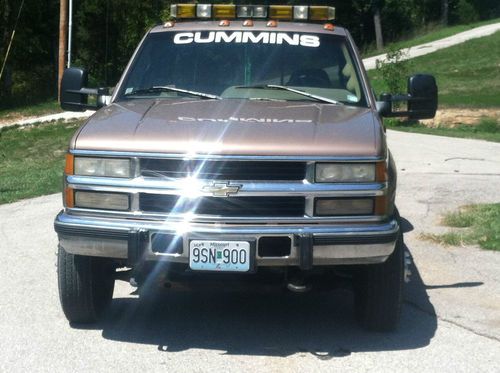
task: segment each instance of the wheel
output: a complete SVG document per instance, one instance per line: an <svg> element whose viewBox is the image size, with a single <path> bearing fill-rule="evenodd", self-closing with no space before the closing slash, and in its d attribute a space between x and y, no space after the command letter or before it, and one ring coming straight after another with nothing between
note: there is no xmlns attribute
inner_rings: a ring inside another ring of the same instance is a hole
<svg viewBox="0 0 500 373"><path fill-rule="evenodd" d="M67 253L63 248L59 246L58 251L58 282L60 302L64 313L69 322L76 323L91 323L97 321L100 316L110 303L112 299L114 287L114 268L113 264L109 259L75 255Z"/></svg>
<svg viewBox="0 0 500 373"><path fill-rule="evenodd" d="M369 265L361 269L355 278L354 289L355 287L355 308L357 319L362 326L369 330L383 332L392 331L396 329L399 323L403 295L404 273L404 247L402 234L400 231L397 241L395 249L389 258L382 264Z"/></svg>

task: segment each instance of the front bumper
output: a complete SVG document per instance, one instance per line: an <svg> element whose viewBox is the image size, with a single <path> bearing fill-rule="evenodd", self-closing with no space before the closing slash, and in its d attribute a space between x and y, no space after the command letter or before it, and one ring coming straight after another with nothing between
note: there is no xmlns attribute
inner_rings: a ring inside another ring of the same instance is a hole
<svg viewBox="0 0 500 373"><path fill-rule="evenodd" d="M289 255L282 257L260 257L257 250L256 259L256 266L300 266L303 270L319 265L335 265L379 263L385 261L394 250L400 227L395 219L383 223L353 224L267 225L269 224L249 225L202 224L185 222L153 221L148 220L105 218L71 215L63 211L56 217L54 225L59 238L60 245L68 252L73 254L123 259L131 265L140 260L163 261L182 263L189 263L189 240L194 239L225 240L247 240L257 242L263 237L290 236L292 246ZM158 233L171 235L181 241L181 252L173 253L160 253L152 251L151 236Z"/></svg>

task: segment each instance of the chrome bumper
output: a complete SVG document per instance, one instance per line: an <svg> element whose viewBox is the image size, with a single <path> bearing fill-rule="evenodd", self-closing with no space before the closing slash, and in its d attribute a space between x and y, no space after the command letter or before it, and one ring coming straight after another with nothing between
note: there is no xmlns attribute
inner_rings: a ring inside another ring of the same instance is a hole
<svg viewBox="0 0 500 373"><path fill-rule="evenodd" d="M287 236L291 238L292 246L290 255L283 257L260 257L256 253L256 266L299 266L304 269L320 265L335 265L379 263L385 261L394 250L399 230L396 219L381 223L359 224L320 224L298 225L236 225L191 223L182 221L170 222L130 219L103 218L73 215L62 211L56 218L54 225L59 238L60 245L68 252L73 254L124 259L132 264L138 260L168 261L180 263L188 263L189 239L203 239L224 240L231 239L255 241L262 237L275 236ZM151 235L156 233L169 234L182 239L182 253L169 254L153 252L151 245Z"/></svg>

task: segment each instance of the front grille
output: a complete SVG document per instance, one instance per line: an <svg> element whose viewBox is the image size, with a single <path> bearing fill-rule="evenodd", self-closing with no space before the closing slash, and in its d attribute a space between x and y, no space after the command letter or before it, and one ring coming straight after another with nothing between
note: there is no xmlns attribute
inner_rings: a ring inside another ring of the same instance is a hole
<svg viewBox="0 0 500 373"><path fill-rule="evenodd" d="M142 176L153 177L176 178L184 178L190 176L195 176L199 179L218 180L264 180L268 181L287 180L301 180L305 179L306 173L306 162L264 161L238 161L224 160L220 161L208 160L190 160L188 161L176 159L142 159L140 163Z"/></svg>
<svg viewBox="0 0 500 373"><path fill-rule="evenodd" d="M162 213L174 213L181 214L191 212L200 215L207 215L227 217L303 217L305 212L305 197L229 197L225 198L209 197L203 197L196 199L187 199L172 195L151 194L141 193L139 196L140 208L143 212Z"/></svg>

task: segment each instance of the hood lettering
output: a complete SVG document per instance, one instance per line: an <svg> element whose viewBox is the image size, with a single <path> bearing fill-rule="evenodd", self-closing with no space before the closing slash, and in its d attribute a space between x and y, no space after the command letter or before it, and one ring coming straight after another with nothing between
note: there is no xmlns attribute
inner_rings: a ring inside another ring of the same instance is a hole
<svg viewBox="0 0 500 373"><path fill-rule="evenodd" d="M201 122L224 123L236 122L249 123L307 123L311 123L314 121L307 119L288 119L266 118L245 118L231 117L226 119L222 118L202 118L186 117L182 116L177 118L177 121L186 122Z"/></svg>

